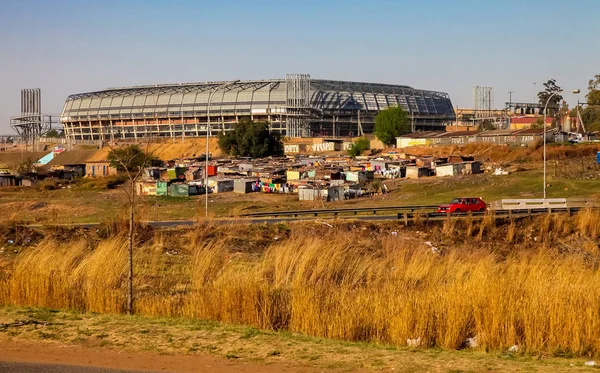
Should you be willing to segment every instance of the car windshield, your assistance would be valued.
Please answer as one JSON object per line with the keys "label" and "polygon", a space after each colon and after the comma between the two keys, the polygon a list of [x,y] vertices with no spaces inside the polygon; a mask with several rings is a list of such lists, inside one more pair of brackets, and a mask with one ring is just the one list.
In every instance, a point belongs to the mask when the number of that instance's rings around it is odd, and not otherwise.
{"label": "car windshield", "polygon": [[451,204],[459,204],[461,203],[461,199],[457,198],[453,199],[450,203]]}

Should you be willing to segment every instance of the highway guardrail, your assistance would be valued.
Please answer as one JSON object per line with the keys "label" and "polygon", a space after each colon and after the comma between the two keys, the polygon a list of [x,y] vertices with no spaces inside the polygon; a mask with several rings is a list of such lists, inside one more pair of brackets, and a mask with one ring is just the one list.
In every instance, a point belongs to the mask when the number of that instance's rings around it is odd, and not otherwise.
{"label": "highway guardrail", "polygon": [[260,212],[250,213],[239,215],[242,217],[276,217],[291,216],[296,217],[304,215],[311,215],[316,217],[322,215],[331,215],[336,216],[342,214],[351,214],[356,215],[360,213],[369,213],[376,214],[385,211],[391,212],[398,211],[408,211],[412,212],[416,211],[433,210],[437,209],[438,205],[415,205],[411,206],[396,206],[374,207],[345,208],[329,209],[302,210],[288,211],[280,211]]}

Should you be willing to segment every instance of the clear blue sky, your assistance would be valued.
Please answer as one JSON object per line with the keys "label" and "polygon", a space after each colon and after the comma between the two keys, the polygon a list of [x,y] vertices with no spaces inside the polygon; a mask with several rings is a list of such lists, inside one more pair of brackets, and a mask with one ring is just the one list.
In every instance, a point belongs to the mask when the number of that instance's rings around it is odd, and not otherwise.
{"label": "clear blue sky", "polygon": [[19,114],[20,89],[41,87],[44,112],[60,113],[66,95],[109,87],[142,84],[284,77],[287,72],[309,73],[316,78],[407,84],[415,87],[449,92],[454,106],[472,107],[472,86],[494,86],[496,107],[502,107],[511,89],[514,101],[533,101],[535,81],[538,87],[549,78],[556,78],[560,87],[586,89],[589,79],[600,72],[599,0],[447,0],[295,1],[277,0],[233,1],[75,0],[0,0],[0,133],[9,132],[8,117]]}

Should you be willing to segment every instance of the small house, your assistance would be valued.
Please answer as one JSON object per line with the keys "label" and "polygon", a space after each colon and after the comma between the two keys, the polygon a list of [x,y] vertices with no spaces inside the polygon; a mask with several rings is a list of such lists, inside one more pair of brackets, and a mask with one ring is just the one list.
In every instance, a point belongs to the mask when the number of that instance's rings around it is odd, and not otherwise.
{"label": "small house", "polygon": [[86,177],[103,177],[117,175],[117,169],[110,165],[109,161],[89,161],[85,163],[86,167]]}
{"label": "small house", "polygon": [[156,195],[156,182],[150,181],[140,181],[136,183],[136,194],[139,195],[148,195],[152,196]]}
{"label": "small house", "polygon": [[170,184],[169,191],[169,195],[175,197],[188,197],[188,196],[200,194],[200,189],[197,185],[189,184],[178,183]]}
{"label": "small house", "polygon": [[253,180],[242,179],[238,179],[234,181],[234,192],[237,193],[245,194],[250,193],[253,191],[253,185],[257,182]]}
{"label": "small house", "polygon": [[324,192],[322,189],[316,188],[310,188],[306,187],[308,188],[299,188],[298,193],[299,197],[299,201],[319,201],[324,199]]}
{"label": "small house", "polygon": [[445,164],[436,166],[436,176],[440,177],[449,176],[453,176],[462,174],[464,169],[464,164],[462,163],[447,163],[449,164]]}
{"label": "small house", "polygon": [[185,173],[187,169],[184,167],[175,167],[171,168],[168,168],[167,171],[168,179],[170,180],[174,180],[181,179],[181,180],[185,179]]}
{"label": "small house", "polygon": [[218,172],[218,166],[214,165],[209,165],[207,169],[208,171],[208,176],[216,176]]}
{"label": "small house", "polygon": [[286,172],[286,177],[287,181],[295,180],[299,180],[301,177],[301,171],[289,170]]}
{"label": "small house", "polygon": [[428,177],[429,175],[429,169],[428,167],[408,166],[410,167],[406,167],[406,169],[405,174],[407,179],[416,178]]}
{"label": "small house", "polygon": [[345,197],[345,190],[344,186],[330,186],[328,187],[311,187],[301,188],[298,190],[299,196],[299,201],[334,201],[343,200]]}
{"label": "small house", "polygon": [[347,172],[346,173],[346,181],[358,183],[363,184],[367,182],[370,178],[372,180],[374,177],[374,172],[372,171],[349,171]]}
{"label": "small house", "polygon": [[20,181],[15,175],[9,174],[0,174],[0,187],[14,186],[18,186]]}
{"label": "small house", "polygon": [[157,181],[156,184],[156,195],[159,196],[167,196],[168,194],[168,186],[169,184],[165,181]]}
{"label": "small house", "polygon": [[481,163],[478,161],[469,161],[464,163],[464,168],[465,174],[477,174],[482,172],[481,167]]}
{"label": "small house", "polygon": [[151,167],[153,168],[148,168],[144,170],[145,173],[147,178],[154,180],[156,180],[160,179],[161,175],[161,173],[160,169],[156,167]]}
{"label": "small house", "polygon": [[434,163],[434,158],[432,157],[418,157],[420,158],[416,158],[415,162],[417,167],[422,167],[431,168]]}
{"label": "small house", "polygon": [[234,190],[234,180],[230,179],[229,179],[208,178],[208,187],[209,193],[217,193],[230,192]]}
{"label": "small house", "polygon": [[326,189],[327,193],[326,198],[327,201],[335,201],[344,200],[345,196],[345,190],[344,186],[331,186]]}
{"label": "small house", "polygon": [[36,182],[36,180],[28,179],[22,179],[21,182],[21,186],[26,187],[31,187],[35,186]]}
{"label": "small house", "polygon": [[185,170],[184,175],[186,180],[198,180],[203,178],[204,173],[202,168],[197,166],[190,166]]}
{"label": "small house", "polygon": [[374,171],[380,171],[387,170],[388,168],[388,163],[390,162],[383,160],[371,160],[370,163],[370,168]]}

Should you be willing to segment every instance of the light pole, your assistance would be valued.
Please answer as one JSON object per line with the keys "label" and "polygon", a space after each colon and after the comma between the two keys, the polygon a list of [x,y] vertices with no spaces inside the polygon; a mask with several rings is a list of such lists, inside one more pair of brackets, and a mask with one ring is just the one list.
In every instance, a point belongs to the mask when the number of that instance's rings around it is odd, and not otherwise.
{"label": "light pole", "polygon": [[225,90],[224,89],[239,82],[239,79],[231,82],[223,84],[218,85],[215,87],[213,87],[209,95],[207,106],[207,115],[206,138],[205,165],[205,217],[208,218],[208,168],[209,146],[209,142],[210,120],[210,113],[211,103],[214,93],[221,89]]}
{"label": "light pole", "polygon": [[[546,177],[546,129],[547,107],[549,102],[552,97],[560,93],[565,92],[562,90],[558,90],[560,91],[555,92],[550,95],[546,101],[544,109],[543,132],[543,197],[546,201],[546,190],[547,186]],[[568,91],[574,94],[580,93],[580,89],[576,89]]]}
{"label": "light pole", "polygon": [[208,100],[207,107],[207,117],[206,136],[206,140],[205,163],[205,204],[205,217],[208,218],[208,169],[209,147],[209,141],[210,119],[210,107],[213,95],[221,87],[217,86],[211,90]]}

